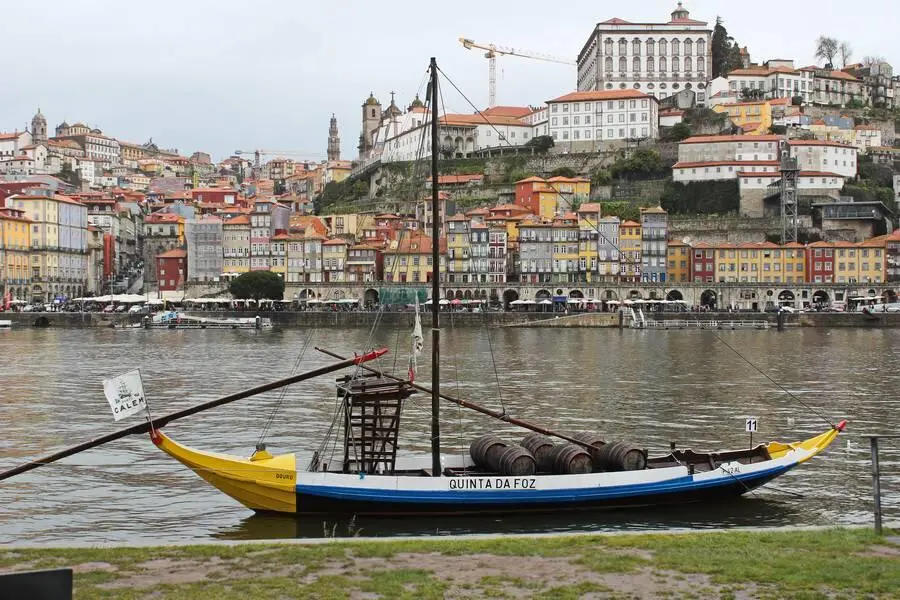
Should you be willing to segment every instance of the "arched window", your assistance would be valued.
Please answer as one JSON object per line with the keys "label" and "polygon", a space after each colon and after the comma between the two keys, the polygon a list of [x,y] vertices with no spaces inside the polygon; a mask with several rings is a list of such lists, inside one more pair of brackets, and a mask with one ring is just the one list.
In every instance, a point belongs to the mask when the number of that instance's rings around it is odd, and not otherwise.
{"label": "arched window", "polygon": [[706,41],[701,38],[697,40],[697,54],[702,57],[706,55]]}
{"label": "arched window", "polygon": [[641,58],[637,56],[636,55],[633,59],[633,65],[632,70],[634,71],[635,75],[638,75],[641,71]]}
{"label": "arched window", "polygon": [[624,74],[627,69],[627,61],[626,57],[622,56],[619,59],[619,71]]}
{"label": "arched window", "polygon": [[641,54],[641,42],[638,38],[634,38],[632,42],[632,51],[633,55],[638,56]]}
{"label": "arched window", "polygon": [[645,43],[647,56],[651,56],[655,54],[655,42],[653,38],[649,38]]}
{"label": "arched window", "polygon": [[623,55],[627,53],[627,42],[625,38],[621,38],[619,42],[619,54]]}
{"label": "arched window", "polygon": [[684,54],[687,58],[688,57],[692,56],[693,50],[693,43],[691,39],[687,39],[684,43]]}
{"label": "arched window", "polygon": [[654,63],[654,59],[655,60],[653,56],[647,56],[649,57],[645,60],[647,61],[646,67],[647,71],[651,73],[653,72],[655,67]]}
{"label": "arched window", "polygon": [[604,70],[608,73],[613,71],[613,59],[610,55],[605,58],[605,68]]}
{"label": "arched window", "polygon": [[704,56],[698,56],[696,60],[696,70],[701,74],[705,72],[705,60]]}
{"label": "arched window", "polygon": [[667,40],[663,39],[662,38],[659,42],[659,55],[662,56],[666,56],[668,51],[668,44]]}
{"label": "arched window", "polygon": [[660,74],[664,74],[667,70],[667,60],[664,56],[659,58],[659,68]]}
{"label": "arched window", "polygon": [[605,54],[610,57],[613,53],[614,47],[614,43],[612,39],[611,38],[607,38],[604,43],[605,49]]}
{"label": "arched window", "polygon": [[677,38],[672,40],[671,45],[672,55],[677,57],[680,53],[680,43],[678,39]]}
{"label": "arched window", "polygon": [[680,68],[680,59],[676,56],[675,55],[672,59],[671,64],[672,72],[675,73],[679,72]]}

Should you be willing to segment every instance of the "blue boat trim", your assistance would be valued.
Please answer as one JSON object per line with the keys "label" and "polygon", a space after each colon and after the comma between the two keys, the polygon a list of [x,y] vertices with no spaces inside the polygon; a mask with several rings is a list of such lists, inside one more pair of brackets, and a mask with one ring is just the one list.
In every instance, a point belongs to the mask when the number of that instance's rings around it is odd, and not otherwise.
{"label": "blue boat trim", "polygon": [[533,490],[402,490],[359,488],[347,486],[325,486],[298,484],[296,490],[299,496],[314,496],[337,500],[384,504],[423,503],[446,504],[458,503],[469,504],[578,503],[653,495],[675,494],[705,490],[721,486],[732,486],[738,481],[751,489],[757,481],[766,481],[783,473],[797,464],[784,465],[749,474],[738,474],[697,481],[694,476],[683,476],[660,482],[589,488]]}

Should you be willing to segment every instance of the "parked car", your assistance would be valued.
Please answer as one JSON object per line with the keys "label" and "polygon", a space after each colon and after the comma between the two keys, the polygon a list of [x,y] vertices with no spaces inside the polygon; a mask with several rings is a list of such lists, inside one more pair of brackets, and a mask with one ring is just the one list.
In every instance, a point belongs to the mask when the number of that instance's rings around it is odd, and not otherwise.
{"label": "parked car", "polygon": [[116,308],[114,305],[110,304],[106,306],[102,309],[103,314],[104,313],[110,313],[114,312]]}
{"label": "parked car", "polygon": [[22,308],[22,312],[38,312],[39,308],[36,306],[31,304],[27,304]]}
{"label": "parked car", "polygon": [[149,313],[149,308],[145,305],[132,305],[128,310],[128,314],[142,314]]}

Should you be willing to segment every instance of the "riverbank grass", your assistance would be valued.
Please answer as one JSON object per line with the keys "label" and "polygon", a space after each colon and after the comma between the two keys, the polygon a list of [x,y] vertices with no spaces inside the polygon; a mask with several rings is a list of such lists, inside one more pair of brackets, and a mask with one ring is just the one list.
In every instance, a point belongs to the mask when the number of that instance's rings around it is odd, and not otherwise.
{"label": "riverbank grass", "polygon": [[835,529],[822,531],[655,534],[527,538],[521,537],[464,540],[342,541],[314,544],[279,544],[209,545],[149,548],[36,549],[0,550],[0,571],[69,567],[75,570],[76,599],[169,599],[328,598],[353,600],[375,598],[427,599],[450,598],[671,598],[900,598],[900,542],[862,529]]}

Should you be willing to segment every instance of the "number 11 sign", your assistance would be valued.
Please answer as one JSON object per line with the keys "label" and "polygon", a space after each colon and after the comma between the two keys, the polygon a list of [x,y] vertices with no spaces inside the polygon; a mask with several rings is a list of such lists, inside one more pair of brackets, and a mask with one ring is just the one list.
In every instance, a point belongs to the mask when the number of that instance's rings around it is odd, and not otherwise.
{"label": "number 11 sign", "polygon": [[754,417],[749,417],[745,419],[745,431],[752,434],[758,431],[758,418]]}

